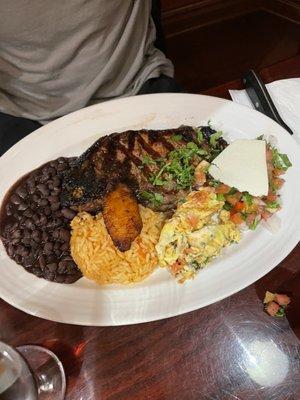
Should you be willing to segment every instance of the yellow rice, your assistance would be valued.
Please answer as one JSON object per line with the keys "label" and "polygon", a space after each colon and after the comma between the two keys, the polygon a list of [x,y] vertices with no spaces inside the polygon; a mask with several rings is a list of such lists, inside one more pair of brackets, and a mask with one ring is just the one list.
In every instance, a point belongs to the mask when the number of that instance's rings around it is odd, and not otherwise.
{"label": "yellow rice", "polygon": [[123,284],[127,284],[143,280],[152,273],[158,264],[158,262],[155,246],[158,241],[161,229],[164,221],[164,217],[162,213],[158,213],[139,205],[143,226],[141,233],[134,241],[128,251],[124,252],[120,252],[114,245],[110,236],[107,231],[101,213],[94,217],[85,212],[79,214],[71,221],[72,232],[70,244],[72,257],[82,272],[84,276],[95,281],[99,284],[110,284],[114,283]]}

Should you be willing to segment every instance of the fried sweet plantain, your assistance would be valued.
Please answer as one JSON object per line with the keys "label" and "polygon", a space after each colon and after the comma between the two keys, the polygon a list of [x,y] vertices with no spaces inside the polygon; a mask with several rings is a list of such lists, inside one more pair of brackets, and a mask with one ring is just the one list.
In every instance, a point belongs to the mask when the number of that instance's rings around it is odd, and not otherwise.
{"label": "fried sweet plantain", "polygon": [[126,184],[118,183],[112,190],[108,191],[104,198],[103,207],[103,211],[102,211],[104,220],[107,230],[111,237],[116,247],[123,252],[129,250],[134,239],[138,236],[142,229],[142,220],[139,211],[137,200],[133,192]]}

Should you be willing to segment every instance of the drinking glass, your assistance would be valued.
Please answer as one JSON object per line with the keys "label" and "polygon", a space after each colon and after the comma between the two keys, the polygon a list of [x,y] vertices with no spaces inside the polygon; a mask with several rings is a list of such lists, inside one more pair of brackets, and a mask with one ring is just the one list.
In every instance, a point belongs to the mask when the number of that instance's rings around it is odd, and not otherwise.
{"label": "drinking glass", "polygon": [[64,370],[62,365],[56,355],[49,350],[40,346],[30,345],[20,346],[15,349],[0,341],[0,400],[63,400],[65,395],[66,383]]}

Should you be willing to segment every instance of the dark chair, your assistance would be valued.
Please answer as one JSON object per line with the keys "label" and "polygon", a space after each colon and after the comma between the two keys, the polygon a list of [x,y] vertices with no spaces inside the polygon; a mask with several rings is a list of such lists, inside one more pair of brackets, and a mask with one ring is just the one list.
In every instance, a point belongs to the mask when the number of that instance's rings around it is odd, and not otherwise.
{"label": "dark chair", "polygon": [[161,20],[161,1],[159,0],[152,0],[152,4],[151,15],[155,25],[156,29],[156,39],[154,43],[155,47],[162,51],[164,53],[166,53],[166,49],[165,40],[162,27]]}

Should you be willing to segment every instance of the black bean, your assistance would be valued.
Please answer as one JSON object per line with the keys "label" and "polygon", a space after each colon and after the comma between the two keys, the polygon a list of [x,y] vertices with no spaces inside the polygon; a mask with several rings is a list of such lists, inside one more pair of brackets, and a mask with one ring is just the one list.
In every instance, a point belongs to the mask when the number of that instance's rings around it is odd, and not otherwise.
{"label": "black bean", "polygon": [[44,226],[46,224],[47,220],[46,216],[42,214],[39,219],[39,225]]}
{"label": "black bean", "polygon": [[[33,223],[32,219],[28,218],[25,220],[25,224],[26,228],[33,230],[35,227],[34,223]],[[32,211],[31,214],[32,216]]]}
{"label": "black bean", "polygon": [[24,229],[23,232],[23,237],[25,237],[30,238],[31,236],[31,230],[27,229]]}
{"label": "black bean", "polygon": [[34,186],[29,186],[28,188],[28,192],[31,196],[32,195],[36,192],[36,187]]}
{"label": "black bean", "polygon": [[51,174],[49,175],[56,175],[57,171],[55,170],[57,169],[51,166],[49,166],[49,171],[47,171]]}
{"label": "black bean", "polygon": [[21,263],[23,259],[21,255],[17,254],[15,254],[14,257],[15,262],[19,264]]}
{"label": "black bean", "polygon": [[55,161],[52,161],[50,162],[50,166],[54,168],[56,171],[57,164],[58,166],[58,162],[56,159]]}
{"label": "black bean", "polygon": [[31,176],[27,181],[27,184],[29,188],[34,188],[35,186],[35,181],[34,177]]}
{"label": "black bean", "polygon": [[32,273],[38,277],[41,277],[42,276],[42,272],[40,268],[39,267],[35,267],[33,268],[32,269]]}
{"label": "black bean", "polygon": [[40,223],[40,216],[39,215],[35,213],[32,217],[33,221],[34,221],[35,225],[39,225]]}
{"label": "black bean", "polygon": [[32,232],[32,236],[33,240],[37,243],[40,243],[42,238],[41,237],[41,232],[39,230],[35,230]]}
{"label": "black bean", "polygon": [[44,274],[44,278],[50,281],[53,281],[55,275],[54,272],[50,272],[52,271],[46,269],[43,274]]}
{"label": "black bean", "polygon": [[47,264],[55,263],[56,261],[56,257],[52,254],[46,256],[47,262]]}
{"label": "black bean", "polygon": [[48,173],[44,173],[43,171],[43,173],[40,178],[41,179],[39,179],[41,183],[45,183],[50,179],[50,175]]}
{"label": "black bean", "polygon": [[45,255],[41,255],[38,257],[38,261],[41,268],[44,269],[46,266],[46,260],[44,256]]}
{"label": "black bean", "polygon": [[47,264],[47,266],[46,266],[49,271],[54,272],[57,270],[57,263],[49,263],[51,264]]}
{"label": "black bean", "polygon": [[28,208],[28,204],[24,202],[21,202],[18,207],[19,212],[20,211],[23,211],[27,209]]}
{"label": "black bean", "polygon": [[54,188],[58,188],[61,184],[61,181],[59,177],[57,176],[56,175],[53,179],[53,184]]}
{"label": "black bean", "polygon": [[64,283],[69,284],[73,283],[78,280],[79,277],[80,279],[80,275],[78,274],[73,274],[71,275],[66,275],[65,278]]}
{"label": "black bean", "polygon": [[37,187],[41,193],[45,196],[48,196],[49,194],[49,192],[46,185],[43,183],[39,183],[37,186]]}
{"label": "black bean", "polygon": [[47,232],[45,231],[43,231],[42,235],[42,239],[44,242],[48,241],[49,236]]}
{"label": "black bean", "polygon": [[59,242],[55,242],[54,245],[54,250],[60,250],[60,243]]}
{"label": "black bean", "polygon": [[41,198],[39,194],[38,193],[34,193],[32,197],[32,200],[35,202],[39,202],[39,201]]}
{"label": "black bean", "polygon": [[24,199],[27,195],[27,191],[24,186],[21,186],[16,189],[16,193],[22,198]]}
{"label": "black bean", "polygon": [[12,211],[10,207],[9,206],[8,204],[6,207],[6,212],[7,216],[8,216],[12,215]]}
{"label": "black bean", "polygon": [[50,205],[52,211],[57,211],[60,207],[60,203],[59,202],[57,203],[52,203],[51,206]]}
{"label": "black bean", "polygon": [[46,198],[42,198],[38,203],[39,206],[43,207],[48,206],[49,203],[47,199]]}
{"label": "black bean", "polygon": [[53,250],[53,243],[50,242],[46,242],[44,246],[44,253],[47,255],[51,254],[51,253]]}
{"label": "black bean", "polygon": [[45,212],[43,213],[47,216],[51,215],[51,208],[48,206],[46,206],[43,211]]}
{"label": "black bean", "polygon": [[11,244],[9,244],[7,248],[7,252],[10,257],[14,254],[14,246]]}
{"label": "black bean", "polygon": [[62,241],[69,242],[70,238],[70,234],[69,230],[68,230],[64,228],[60,228],[59,237]]}
{"label": "black bean", "polygon": [[55,280],[55,282],[60,283],[64,283],[65,279],[65,276],[63,275],[56,275]]}
{"label": "black bean", "polygon": [[68,261],[63,261],[65,260],[59,262],[57,272],[63,274],[61,273],[65,273],[67,271],[68,265]]}
{"label": "black bean", "polygon": [[20,244],[21,239],[19,238],[15,238],[11,240],[11,243],[14,245],[18,244],[19,242]]}
{"label": "black bean", "polygon": [[56,211],[52,214],[57,218],[61,218],[62,216],[61,211],[59,210]]}
{"label": "black bean", "polygon": [[56,187],[55,186],[51,192],[51,195],[56,196],[57,196],[61,193],[61,189]]}
{"label": "black bean", "polygon": [[29,253],[25,246],[21,245],[18,245],[15,251],[16,254],[20,254],[21,256],[25,255],[23,254],[27,252]]}
{"label": "black bean", "polygon": [[39,243],[35,242],[37,241],[31,240],[31,244],[30,242],[31,248],[32,248],[34,252],[37,252],[38,251],[40,246]]}
{"label": "black bean", "polygon": [[63,243],[60,247],[61,251],[64,251],[62,252],[69,250],[69,243]]}
{"label": "black bean", "polygon": [[66,208],[62,208],[61,212],[64,217],[70,220],[72,220],[76,215],[76,214],[73,210]]}
{"label": "black bean", "polygon": [[25,217],[30,218],[32,215],[32,210],[29,208],[25,210],[23,214]]}
{"label": "black bean", "polygon": [[18,205],[20,204],[22,200],[21,199],[17,194],[15,194],[11,196],[10,200],[13,204]]}
{"label": "black bean", "polygon": [[31,243],[31,238],[29,237],[23,237],[21,241],[22,241],[22,243],[26,245],[30,245]]}
{"label": "black bean", "polygon": [[36,259],[32,256],[30,255],[26,257],[25,257],[23,261],[23,265],[25,268],[29,268],[30,267],[34,264],[35,260]]}
{"label": "black bean", "polygon": [[59,202],[59,198],[56,196],[52,196],[52,195],[48,197],[48,201],[51,203],[55,203]]}
{"label": "black bean", "polygon": [[20,238],[21,236],[21,231],[19,229],[15,229],[17,230],[12,231],[10,236],[12,237],[10,238]]}
{"label": "black bean", "polygon": [[57,170],[61,172],[65,170],[67,167],[68,166],[64,163],[62,163],[58,165]]}

